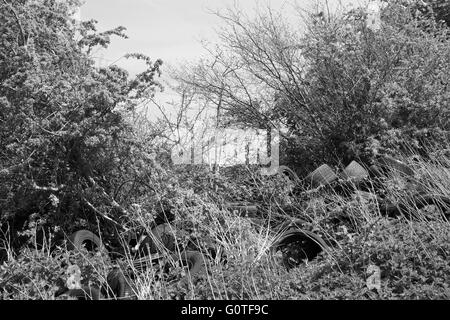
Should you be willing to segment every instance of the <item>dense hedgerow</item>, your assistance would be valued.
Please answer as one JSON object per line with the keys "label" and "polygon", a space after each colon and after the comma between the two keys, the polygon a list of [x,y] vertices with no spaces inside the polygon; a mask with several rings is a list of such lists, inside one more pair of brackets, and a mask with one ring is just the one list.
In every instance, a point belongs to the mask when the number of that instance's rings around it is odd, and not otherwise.
{"label": "dense hedgerow", "polygon": [[[107,48],[113,36],[126,37],[123,27],[99,33],[94,20],[77,23],[71,15],[80,4],[78,0],[65,1],[43,0],[36,1],[22,0],[2,3],[0,32],[2,36],[0,40],[0,196],[0,239],[4,241],[3,234],[7,232],[14,248],[19,249],[25,240],[18,236],[26,228],[32,215],[38,215],[48,227],[59,226],[69,233],[83,223],[95,228],[97,219],[104,215],[118,216],[127,211],[115,199],[123,182],[136,176],[137,171],[141,176],[152,173],[151,148],[148,144],[139,143],[129,119],[144,97],[152,96],[160,86],[156,80],[160,70],[161,60],[152,61],[144,55],[132,54],[126,57],[145,61],[146,70],[131,78],[126,71],[114,65],[103,68],[96,68],[92,52],[97,46]],[[1,260],[5,252],[0,251]]]}

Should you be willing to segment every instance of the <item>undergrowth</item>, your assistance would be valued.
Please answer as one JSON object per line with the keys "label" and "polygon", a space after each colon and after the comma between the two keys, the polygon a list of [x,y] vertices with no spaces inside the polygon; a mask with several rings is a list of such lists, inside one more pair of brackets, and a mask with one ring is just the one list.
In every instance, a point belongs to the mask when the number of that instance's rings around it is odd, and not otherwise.
{"label": "undergrowth", "polygon": [[[107,273],[114,267],[121,267],[130,277],[135,295],[139,299],[403,299],[450,299],[450,225],[443,211],[431,205],[420,210],[409,201],[417,192],[449,197],[450,173],[450,159],[443,153],[426,160],[416,157],[405,159],[416,172],[416,178],[406,178],[394,173],[385,177],[382,191],[385,197],[403,204],[413,213],[414,219],[403,216],[389,218],[381,214],[376,198],[358,195],[344,196],[325,190],[294,195],[288,182],[279,177],[262,177],[252,170],[231,179],[190,174],[190,179],[180,179],[178,183],[163,191],[164,201],[170,204],[174,219],[171,223],[178,253],[185,248],[202,252],[206,272],[191,278],[186,267],[168,258],[137,268],[132,255],[128,252],[118,258],[112,259],[100,252],[70,251],[64,246],[26,246],[18,254],[10,253],[0,268],[0,293],[2,299],[61,299],[54,296],[65,285],[67,267],[76,263],[81,267],[83,284],[101,287],[105,282]],[[329,246],[315,259],[289,270],[284,267],[279,253],[269,250],[278,237],[274,229],[281,221],[299,217],[305,222],[302,227],[320,235]],[[143,198],[141,203],[135,204],[128,225],[150,232],[158,206]],[[239,201],[258,202],[260,211],[257,217],[245,217],[223,209],[225,201]],[[369,265],[380,268],[380,288],[370,288],[367,284]],[[215,190],[211,186],[211,179],[216,179],[214,183],[219,185]],[[169,256],[166,249],[161,248],[162,256]],[[179,281],[187,276],[188,282]]]}

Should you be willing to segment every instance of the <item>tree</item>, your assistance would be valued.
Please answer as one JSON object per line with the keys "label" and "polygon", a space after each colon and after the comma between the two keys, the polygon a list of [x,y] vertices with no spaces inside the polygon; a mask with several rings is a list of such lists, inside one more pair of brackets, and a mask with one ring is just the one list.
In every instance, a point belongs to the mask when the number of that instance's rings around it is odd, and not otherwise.
{"label": "tree", "polygon": [[[270,126],[277,122],[282,123],[290,130],[283,143],[289,148],[283,152],[289,156],[285,160],[295,166],[304,168],[305,173],[322,162],[334,163],[364,156],[361,152],[371,138],[375,138],[389,131],[413,127],[418,130],[433,127],[449,130],[448,115],[449,52],[448,28],[423,15],[414,15],[411,5],[404,5],[402,1],[392,1],[382,11],[382,30],[377,32],[367,29],[365,23],[366,13],[364,8],[358,8],[348,12],[334,14],[312,13],[300,15],[307,29],[302,31],[287,23],[281,14],[269,10],[257,14],[255,18],[248,18],[237,10],[231,10],[218,14],[227,25],[220,33],[220,44],[212,49],[211,68],[201,64],[182,74],[195,75],[179,77],[187,83],[203,90],[204,94],[217,98],[222,95],[222,104],[230,121],[256,126]],[[222,72],[228,68],[232,70],[223,77]]]}
{"label": "tree", "polygon": [[153,62],[146,56],[139,54],[129,54],[130,58],[142,59],[147,64],[147,69],[133,78],[129,77],[126,71],[114,65],[103,68],[96,68],[90,53],[97,46],[108,47],[111,36],[126,37],[123,27],[100,33],[96,31],[95,20],[78,23],[70,15],[79,4],[77,0],[64,1],[46,0],[27,0],[13,1],[1,0],[0,8],[0,119],[0,214],[3,225],[2,230],[6,230],[6,220],[17,230],[22,230],[31,216],[71,229],[80,217],[94,222],[97,214],[106,219],[113,219],[107,214],[121,213],[125,210],[113,197],[114,188],[136,168],[130,165],[145,158],[142,148],[133,141],[133,132],[126,115],[134,110],[144,97],[152,96],[159,86],[155,79],[159,72],[162,61]]}

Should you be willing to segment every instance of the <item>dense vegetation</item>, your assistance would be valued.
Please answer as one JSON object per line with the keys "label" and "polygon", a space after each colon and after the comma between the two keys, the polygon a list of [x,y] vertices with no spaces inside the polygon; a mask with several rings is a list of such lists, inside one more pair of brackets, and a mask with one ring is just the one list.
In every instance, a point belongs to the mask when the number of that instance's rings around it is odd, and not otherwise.
{"label": "dense vegetation", "polygon": [[374,152],[399,151],[402,142],[418,147],[414,152],[421,152],[430,135],[434,140],[448,137],[449,69],[448,27],[420,11],[413,5],[406,6],[402,1],[394,1],[381,11],[382,31],[374,32],[366,26],[365,7],[334,15],[324,11],[304,17],[306,33],[291,25],[277,12],[261,12],[254,18],[248,18],[236,10],[218,14],[228,25],[220,32],[221,44],[208,49],[212,52],[210,59],[178,70],[179,80],[195,89],[195,94],[211,100],[222,108],[224,125],[235,123],[263,128],[281,125],[285,128],[283,162],[295,168],[301,174],[306,174],[321,162],[334,163],[341,161],[348,163],[356,157],[368,162]]}
{"label": "dense vegetation", "polygon": [[[134,77],[115,65],[98,68],[91,56],[97,46],[108,47],[111,36],[126,37],[123,27],[98,33],[95,21],[76,22],[71,16],[79,1],[32,0],[2,1],[0,5],[0,257],[0,297],[7,299],[54,299],[64,282],[67,266],[79,264],[84,283],[101,286],[112,266],[133,270],[133,290],[139,299],[199,298],[238,299],[449,299],[449,275],[450,234],[446,211],[432,206],[419,209],[410,201],[418,190],[437,196],[449,196],[450,55],[448,5],[445,1],[392,1],[381,10],[382,32],[367,29],[364,8],[337,14],[321,12],[303,15],[305,30],[301,32],[270,10],[251,19],[233,11],[218,13],[228,25],[221,32],[221,45],[210,49],[211,59],[179,67],[173,75],[181,85],[176,88],[183,95],[178,121],[185,119],[186,101],[211,104],[221,112],[220,126],[234,125],[267,129],[281,124],[286,129],[282,138],[282,163],[290,166],[302,177],[324,162],[341,171],[353,159],[370,166],[378,153],[387,153],[403,159],[415,172],[413,179],[385,172],[379,192],[387,199],[403,205],[414,219],[401,215],[394,218],[383,215],[377,201],[324,188],[309,192],[295,190],[282,176],[263,177],[253,168],[242,167],[222,170],[220,175],[200,166],[173,166],[168,159],[171,145],[165,130],[178,124],[137,120],[139,107],[161,88],[157,80],[163,62],[135,53],[126,57],[143,60],[147,69]],[[173,265],[169,279],[150,264],[146,271],[138,270],[123,245],[131,228],[149,231],[155,223],[171,220],[178,246],[204,252],[207,272],[195,281],[184,283],[175,281],[186,273],[181,265]],[[268,250],[278,236],[271,232],[273,225],[288,218],[303,218],[303,228],[318,233],[330,247],[313,260],[289,270]],[[102,252],[70,251],[63,240],[78,229],[88,229],[100,235],[109,250],[118,253],[113,257]],[[258,216],[250,220],[223,209],[224,202],[245,201],[259,204]],[[381,286],[374,290],[367,285],[369,265],[381,268]],[[209,255],[211,247],[222,248],[224,255]]]}
{"label": "dense vegetation", "polygon": [[1,44],[0,133],[1,184],[0,188],[1,200],[0,206],[2,223],[9,222],[8,231],[13,241],[17,239],[17,232],[23,231],[30,220],[38,220],[50,226],[70,227],[66,232],[80,223],[80,217],[92,221],[96,211],[107,213],[111,210],[124,211],[111,196],[119,184],[134,175],[140,161],[148,162],[146,146],[136,143],[127,116],[139,102],[141,97],[153,94],[157,86],[154,79],[162,62],[158,60],[153,64],[149,58],[138,54],[129,56],[146,61],[148,69],[131,80],[126,71],[114,66],[97,69],[89,53],[97,46],[108,46],[111,36],[124,36],[122,27],[102,33],[96,32],[95,21],[88,21],[78,24],[72,19],[70,14],[77,2],[37,1],[2,2]]}

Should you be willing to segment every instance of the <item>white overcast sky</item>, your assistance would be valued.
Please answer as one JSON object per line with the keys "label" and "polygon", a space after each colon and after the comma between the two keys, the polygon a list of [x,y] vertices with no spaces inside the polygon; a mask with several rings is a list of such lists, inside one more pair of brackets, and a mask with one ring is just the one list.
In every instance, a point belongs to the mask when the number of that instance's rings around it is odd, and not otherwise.
{"label": "white overcast sky", "polygon": [[[222,10],[235,4],[246,13],[251,14],[256,6],[268,4],[275,9],[282,9],[288,18],[293,18],[293,3],[305,8],[311,8],[317,0],[265,0],[256,2],[252,0],[106,0],[86,0],[81,9],[81,18],[85,20],[93,18],[99,21],[98,27],[100,31],[112,28],[121,25],[127,28],[128,39],[114,39],[109,49],[105,52],[99,52],[99,56],[110,62],[115,61],[128,52],[141,52],[155,59],[160,58],[165,62],[171,64],[179,63],[185,60],[194,60],[199,57],[201,50],[200,39],[214,39],[214,28],[220,24],[220,19],[210,13],[210,10]],[[345,3],[360,3],[364,0],[328,0],[332,7],[340,2]],[[137,65],[127,65],[128,70],[133,73],[139,70]]]}
{"label": "white overcast sky", "polygon": [[[165,65],[175,65],[186,60],[197,60],[203,51],[199,39],[207,39],[214,42],[215,36],[214,30],[220,25],[220,19],[211,14],[211,10],[223,10],[230,6],[236,5],[245,13],[251,15],[255,7],[267,5],[276,10],[282,10],[287,19],[295,19],[293,6],[297,5],[306,9],[312,9],[317,0],[210,0],[84,0],[80,15],[82,20],[94,19],[98,21],[99,32],[119,26],[123,26],[127,28],[128,39],[114,38],[110,47],[106,50],[100,50],[94,54],[105,64],[109,64],[118,60],[118,64],[127,69],[132,75],[142,70],[142,65],[133,61],[128,61],[120,58],[127,53],[138,52],[148,55],[154,60],[159,58],[163,60],[163,74]],[[327,0],[332,8],[340,3],[346,7],[349,3],[355,5],[365,3],[367,0]],[[168,92],[159,95],[158,100],[164,104],[168,101],[174,100],[173,94]]]}

